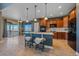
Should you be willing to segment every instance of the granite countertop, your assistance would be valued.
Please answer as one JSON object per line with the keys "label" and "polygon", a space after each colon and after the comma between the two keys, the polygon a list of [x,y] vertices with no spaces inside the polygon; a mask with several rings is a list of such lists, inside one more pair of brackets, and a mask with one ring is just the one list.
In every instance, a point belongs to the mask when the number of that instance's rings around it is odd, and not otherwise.
{"label": "granite countertop", "polygon": [[28,33],[39,34],[47,34],[54,35],[54,33],[52,32],[25,32],[23,33]]}

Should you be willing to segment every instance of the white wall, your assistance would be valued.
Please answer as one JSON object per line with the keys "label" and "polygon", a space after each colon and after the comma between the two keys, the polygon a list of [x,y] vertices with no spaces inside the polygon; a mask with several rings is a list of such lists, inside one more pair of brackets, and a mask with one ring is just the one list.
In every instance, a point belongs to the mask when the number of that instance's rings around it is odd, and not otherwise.
{"label": "white wall", "polygon": [[39,23],[37,22],[38,23],[34,23],[34,32],[39,32]]}

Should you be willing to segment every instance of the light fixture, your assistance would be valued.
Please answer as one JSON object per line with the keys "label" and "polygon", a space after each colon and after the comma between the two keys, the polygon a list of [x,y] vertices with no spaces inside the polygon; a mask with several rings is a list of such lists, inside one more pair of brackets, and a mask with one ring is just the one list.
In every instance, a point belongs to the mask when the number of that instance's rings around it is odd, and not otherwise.
{"label": "light fixture", "polygon": [[22,23],[21,19],[19,22]]}
{"label": "light fixture", "polygon": [[43,19],[48,20],[47,15],[47,3],[45,3],[45,18]]}
{"label": "light fixture", "polygon": [[26,22],[28,23],[29,22],[28,17],[28,8],[26,8],[27,12],[27,17]]}
{"label": "light fixture", "polygon": [[43,19],[48,20],[48,18],[46,17]]}
{"label": "light fixture", "polygon": [[33,6],[35,7],[35,16],[34,21],[37,21],[36,16],[36,9],[37,5]]}
{"label": "light fixture", "polygon": [[35,21],[37,21],[36,17],[34,20]]}
{"label": "light fixture", "polygon": [[63,6],[58,6],[59,9],[63,8],[61,7]]}
{"label": "light fixture", "polygon": [[43,19],[48,20],[48,18],[46,17]]}
{"label": "light fixture", "polygon": [[20,22],[18,19],[18,24]]}
{"label": "light fixture", "polygon": [[40,10],[37,10],[38,13],[40,13]]}
{"label": "light fixture", "polygon": [[20,20],[17,21],[20,23],[22,23],[21,17]]}
{"label": "light fixture", "polygon": [[27,23],[30,21],[26,20]]}

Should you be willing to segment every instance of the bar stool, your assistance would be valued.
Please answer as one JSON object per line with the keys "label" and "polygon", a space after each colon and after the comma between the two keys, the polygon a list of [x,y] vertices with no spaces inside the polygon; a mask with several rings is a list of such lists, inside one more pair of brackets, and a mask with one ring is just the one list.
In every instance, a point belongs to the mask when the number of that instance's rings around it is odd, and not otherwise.
{"label": "bar stool", "polygon": [[34,39],[36,46],[35,44],[35,49],[38,49],[42,51],[44,50],[44,38],[35,38],[35,41]]}
{"label": "bar stool", "polygon": [[29,37],[25,37],[25,48],[26,46],[26,45],[30,47],[32,46],[32,37],[28,36]]}

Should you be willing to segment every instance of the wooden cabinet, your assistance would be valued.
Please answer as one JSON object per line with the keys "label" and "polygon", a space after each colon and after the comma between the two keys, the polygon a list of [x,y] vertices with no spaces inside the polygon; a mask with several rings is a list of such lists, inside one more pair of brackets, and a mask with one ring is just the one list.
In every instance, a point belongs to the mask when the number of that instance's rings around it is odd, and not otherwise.
{"label": "wooden cabinet", "polygon": [[63,26],[64,28],[68,28],[68,16],[64,16],[66,17],[63,17]]}
{"label": "wooden cabinet", "polygon": [[[49,30],[51,26],[52,25],[56,25],[55,28],[63,28],[64,24],[63,26],[63,18],[53,18],[55,19],[50,19],[46,20],[42,19],[38,22],[41,24],[38,25],[42,26],[46,26],[46,31],[51,31]],[[66,37],[65,33],[61,32],[54,32],[54,39],[65,39],[65,35]]]}
{"label": "wooden cabinet", "polygon": [[55,32],[53,38],[56,39],[66,39],[66,33],[64,32]]}
{"label": "wooden cabinet", "polygon": [[72,10],[74,11],[70,12],[69,16],[69,20],[71,20],[76,17],[76,10]]}
{"label": "wooden cabinet", "polygon": [[47,26],[47,20],[41,19],[40,18],[39,23],[41,26]]}
{"label": "wooden cabinet", "polygon": [[63,27],[63,19],[50,19],[46,20],[43,19],[39,20],[39,24],[43,26],[47,26],[45,27],[50,28],[51,23],[52,24],[56,24],[57,26],[57,27],[61,28],[59,27]]}
{"label": "wooden cabinet", "polygon": [[49,29],[51,25],[56,24],[57,25],[55,20],[50,20],[47,22],[48,24]]}
{"label": "wooden cabinet", "polygon": [[62,28],[63,26],[63,20],[57,20],[57,26],[58,28]]}
{"label": "wooden cabinet", "polygon": [[68,33],[68,43],[71,48],[75,50],[76,50],[76,9],[74,10],[72,10],[69,15],[68,26],[68,27],[70,30]]}

